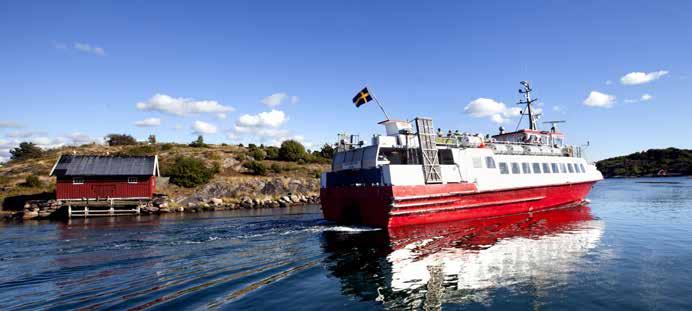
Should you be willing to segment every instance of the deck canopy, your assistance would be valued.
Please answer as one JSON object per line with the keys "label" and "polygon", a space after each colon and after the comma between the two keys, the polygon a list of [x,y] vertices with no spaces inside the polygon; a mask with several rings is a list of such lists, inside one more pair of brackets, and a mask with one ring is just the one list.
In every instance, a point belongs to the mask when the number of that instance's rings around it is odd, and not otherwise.
{"label": "deck canopy", "polygon": [[79,176],[159,176],[158,160],[157,156],[115,156],[81,155],[61,155],[51,171],[50,176],[62,177]]}

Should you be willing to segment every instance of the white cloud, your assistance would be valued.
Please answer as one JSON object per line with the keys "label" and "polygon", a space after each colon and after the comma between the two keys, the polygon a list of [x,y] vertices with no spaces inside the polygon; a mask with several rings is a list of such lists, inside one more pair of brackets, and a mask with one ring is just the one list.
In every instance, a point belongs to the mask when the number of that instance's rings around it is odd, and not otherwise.
{"label": "white cloud", "polygon": [[212,124],[201,121],[195,121],[192,127],[194,133],[201,135],[204,134],[213,134],[217,133],[218,130],[216,126]]}
{"label": "white cloud", "polygon": [[592,107],[597,107],[610,108],[614,104],[616,97],[612,95],[605,94],[597,91],[592,91],[589,95],[583,102],[583,104]]}
{"label": "white cloud", "polygon": [[46,135],[46,133],[45,132],[31,131],[11,131],[13,132],[9,132],[4,136],[12,138],[28,138],[34,136]]}
{"label": "white cloud", "polygon": [[649,94],[643,94],[640,99],[642,101],[648,101],[654,98],[653,97],[653,96]]}
{"label": "white cloud", "polygon": [[232,107],[222,105],[216,101],[210,100],[195,100],[188,98],[176,98],[163,94],[156,94],[146,101],[137,103],[136,106],[138,110],[153,111],[157,111],[180,116],[184,116],[192,114],[209,113],[219,114],[222,113],[228,113],[236,110]]}
{"label": "white cloud", "polygon": [[281,127],[290,119],[283,111],[277,110],[272,110],[267,112],[262,112],[254,115],[246,114],[239,117],[232,131],[228,133],[228,138],[235,141],[246,143],[261,143],[267,145],[279,146],[284,140],[295,139],[307,146],[313,145],[303,139],[302,135],[294,135],[288,130]]}
{"label": "white cloud", "polygon": [[[24,137],[20,140],[15,138],[8,140],[4,139],[0,139],[0,163],[9,160],[11,156],[10,150],[16,148],[21,142],[26,141],[31,142],[43,149],[50,149],[57,148],[68,145],[79,145],[91,143],[102,143],[103,139],[92,138],[85,134],[77,132],[65,136],[51,137],[45,136],[45,133],[40,136]],[[35,134],[41,132],[32,132]]]}
{"label": "white cloud", "polygon": [[80,145],[94,143],[100,144],[103,143],[103,138],[93,138],[85,134],[79,132],[75,132],[68,135],[67,136],[68,141],[69,139],[69,144],[74,145]]}
{"label": "white cloud", "polygon": [[[105,56],[105,53],[106,54],[104,49],[100,47],[86,43],[75,42],[73,45],[73,48],[79,51],[94,54],[100,56]],[[57,43],[55,47],[59,46]]]}
{"label": "white cloud", "polygon": [[20,128],[23,126],[19,124],[19,123],[11,121],[0,121],[0,128]]}
{"label": "white cloud", "polygon": [[498,102],[492,99],[484,98],[479,98],[472,101],[464,108],[464,112],[474,117],[489,117],[492,122],[499,123],[505,123],[509,118],[519,116],[521,112],[521,108],[514,107],[508,108],[504,103]]}
{"label": "white cloud", "polygon": [[288,99],[288,94],[282,92],[280,93],[275,93],[262,99],[261,102],[263,104],[270,108],[273,108],[278,106],[282,104],[284,100]]}
{"label": "white cloud", "polygon": [[217,112],[216,117],[219,119],[223,120],[227,118],[227,114],[225,113],[218,113]]}
{"label": "white cloud", "polygon": [[161,124],[161,120],[158,118],[146,118],[146,119],[134,122],[135,125],[139,127],[156,127],[160,125]]}
{"label": "white cloud", "polygon": [[236,125],[240,127],[252,127],[257,128],[270,127],[275,128],[279,127],[289,120],[283,111],[273,109],[268,112],[262,112],[258,114],[254,115],[247,114],[243,115],[237,120]]}
{"label": "white cloud", "polygon": [[620,78],[620,82],[624,85],[635,85],[648,83],[652,81],[656,80],[668,74],[670,72],[663,70],[652,72],[647,73],[643,72],[631,72]]}
{"label": "white cloud", "polygon": [[644,94],[638,99],[625,99],[624,102],[627,103],[632,103],[649,101],[654,98],[653,97],[653,96],[649,94]]}
{"label": "white cloud", "polygon": [[301,99],[297,96],[291,96],[291,101],[290,99],[291,104],[297,104],[300,100]]}

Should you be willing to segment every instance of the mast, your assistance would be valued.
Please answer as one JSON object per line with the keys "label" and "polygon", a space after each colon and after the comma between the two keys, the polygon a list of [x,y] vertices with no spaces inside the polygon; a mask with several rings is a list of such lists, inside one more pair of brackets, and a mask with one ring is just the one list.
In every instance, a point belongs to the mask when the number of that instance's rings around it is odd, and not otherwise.
{"label": "mast", "polygon": [[532,130],[537,130],[537,124],[536,126],[537,116],[533,113],[531,105],[538,98],[531,99],[530,93],[532,90],[530,86],[528,81],[521,81],[520,83],[525,89],[518,89],[519,93],[524,95],[524,100],[520,100],[519,105],[526,105],[527,111],[525,114],[522,110],[521,115],[528,115],[530,124],[529,129]]}

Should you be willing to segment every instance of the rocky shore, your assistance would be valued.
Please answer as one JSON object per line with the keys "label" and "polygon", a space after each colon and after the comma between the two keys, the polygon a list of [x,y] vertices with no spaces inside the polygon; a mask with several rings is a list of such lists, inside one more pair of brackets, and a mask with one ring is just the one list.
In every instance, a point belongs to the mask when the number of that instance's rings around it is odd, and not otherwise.
{"label": "rocky shore", "polygon": [[[190,202],[184,206],[172,204],[169,198],[165,196],[161,196],[157,197],[146,205],[140,206],[140,214],[145,215],[171,213],[195,213],[209,211],[220,211],[240,209],[280,208],[313,204],[320,204],[319,195],[288,194],[277,199],[254,199],[247,197],[242,197],[238,203],[233,200],[226,200],[219,198],[212,198],[207,201]],[[34,200],[26,203],[23,210],[14,212],[6,213],[2,216],[6,220],[21,220],[62,219],[66,218],[67,213],[64,209],[63,203],[57,200]]]}

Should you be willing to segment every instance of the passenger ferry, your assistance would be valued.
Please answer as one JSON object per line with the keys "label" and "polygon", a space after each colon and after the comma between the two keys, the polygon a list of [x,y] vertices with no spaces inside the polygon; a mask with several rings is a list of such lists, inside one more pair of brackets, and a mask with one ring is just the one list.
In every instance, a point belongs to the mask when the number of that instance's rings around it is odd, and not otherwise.
{"label": "passenger ferry", "polygon": [[582,204],[595,183],[604,178],[597,168],[583,159],[581,147],[564,144],[564,134],[558,131],[557,124],[564,121],[551,121],[551,130],[538,130],[537,115],[532,108],[531,89],[528,82],[522,81],[523,88],[519,91],[525,98],[519,103],[525,105],[522,115],[528,115],[529,128],[507,133],[500,127],[500,133],[494,136],[468,133],[435,131],[431,119],[419,117],[412,121],[386,120],[379,123],[385,127],[386,135],[373,135],[371,145],[366,145],[354,136],[341,135],[332,163],[332,171],[321,174],[321,202],[325,219],[342,223],[351,223],[380,227],[392,227],[514,214]]}

